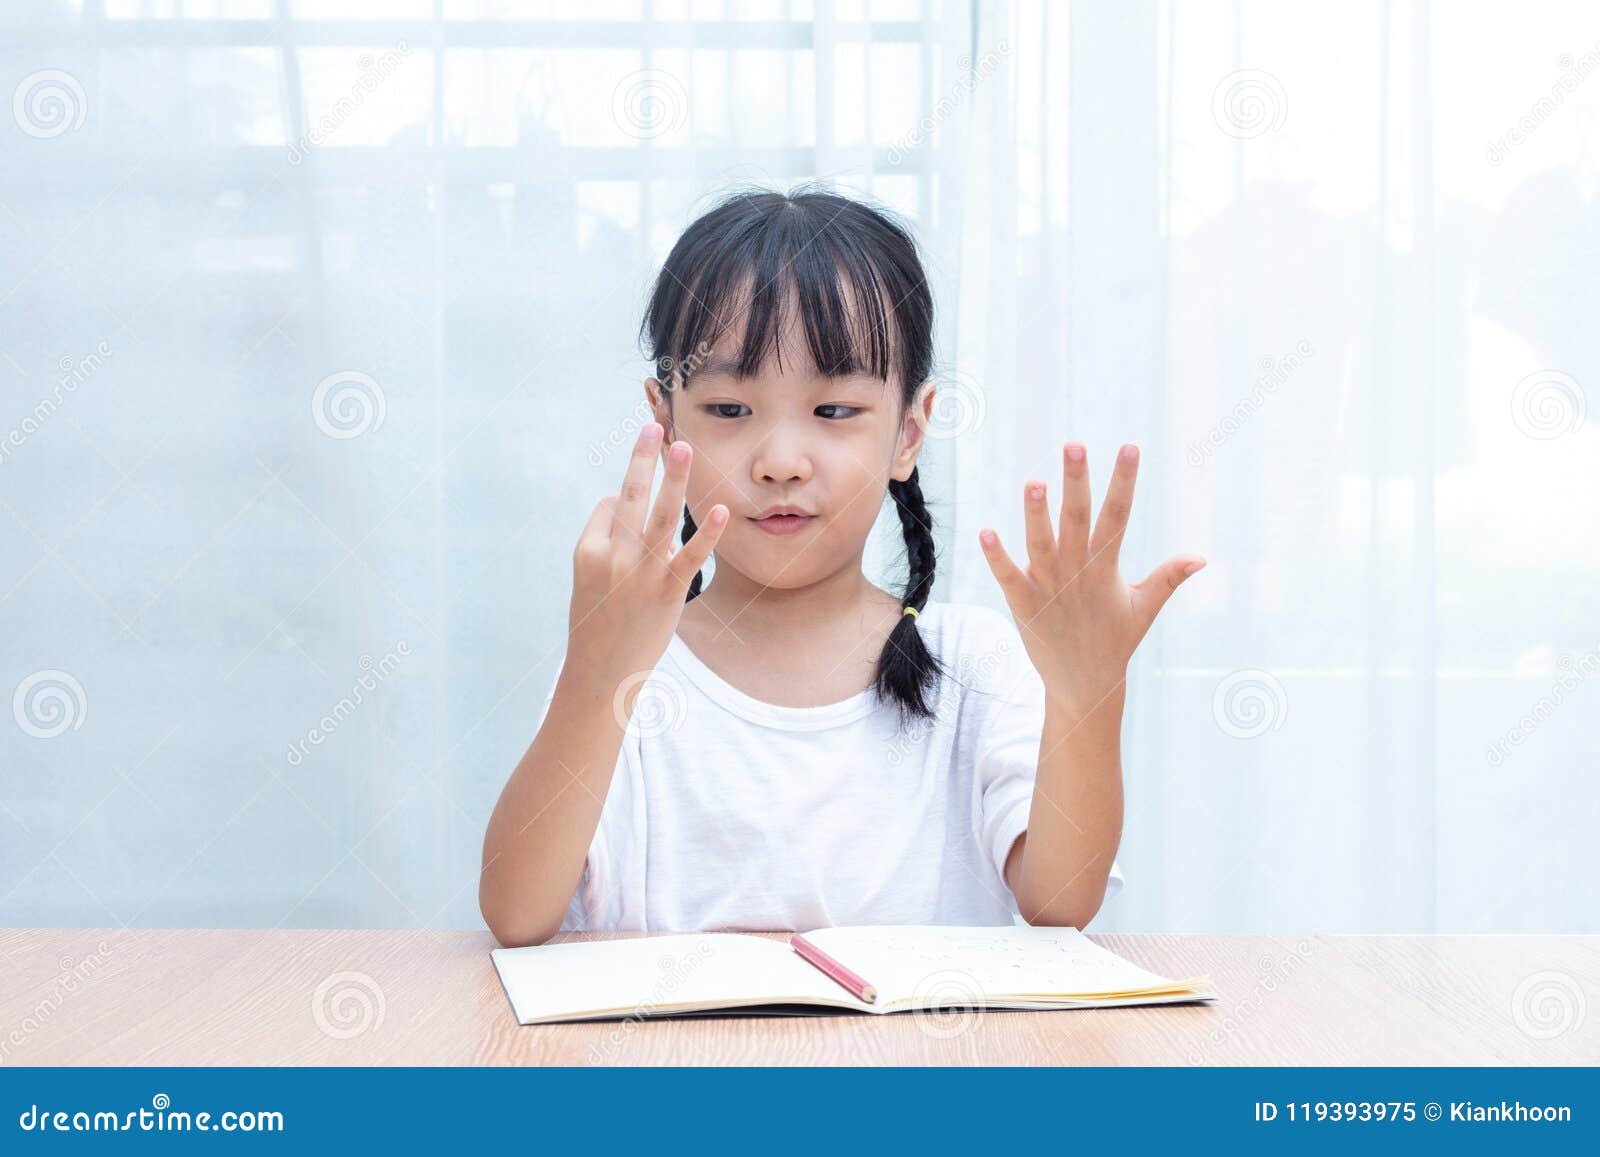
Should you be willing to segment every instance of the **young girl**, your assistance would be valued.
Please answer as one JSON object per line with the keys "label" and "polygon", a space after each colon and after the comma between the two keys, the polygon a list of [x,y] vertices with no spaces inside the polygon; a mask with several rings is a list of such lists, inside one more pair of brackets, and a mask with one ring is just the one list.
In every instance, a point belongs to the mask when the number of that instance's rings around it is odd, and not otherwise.
{"label": "young girl", "polygon": [[[975,605],[931,603],[936,543],[916,468],[932,406],[932,301],[912,236],[883,211],[824,191],[737,193],[695,222],[675,245],[656,283],[644,327],[659,373],[644,384],[656,420],[640,433],[620,489],[597,504],[575,547],[568,647],[536,735],[503,791],[487,827],[480,887],[481,913],[502,945],[536,944],[564,930],[804,930],[836,924],[1087,924],[1123,881],[1116,861],[1123,811],[1119,741],[1126,665],[1162,605],[1203,559],[1176,556],[1130,588],[1116,564],[1133,494],[1137,449],[1124,445],[1091,534],[1089,481],[1082,444],[1066,443],[1060,524],[1052,526],[1043,482],[1024,487],[1027,563],[1020,569],[989,529],[978,540],[1012,615]],[[897,597],[862,574],[863,552],[887,491],[903,529],[909,578]],[[658,455],[666,473],[657,502],[649,504]],[[713,578],[702,587],[701,568],[715,549]],[[671,540],[682,507],[681,549]]]}

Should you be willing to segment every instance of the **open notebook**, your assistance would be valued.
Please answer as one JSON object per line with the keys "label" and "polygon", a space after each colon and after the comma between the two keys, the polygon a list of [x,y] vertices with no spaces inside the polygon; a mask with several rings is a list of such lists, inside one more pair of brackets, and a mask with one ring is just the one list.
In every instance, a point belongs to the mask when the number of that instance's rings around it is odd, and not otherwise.
{"label": "open notebook", "polygon": [[[877,1014],[946,1007],[1054,1009],[1215,1000],[1205,977],[1173,981],[1137,967],[1068,927],[1003,926],[981,927],[884,925],[830,927],[782,940],[737,933],[693,933],[494,949],[491,955],[519,1023],[691,1015],[730,1010],[751,1014],[851,1011]],[[862,999],[851,990],[857,979],[867,982],[873,999]],[[824,969],[844,966],[839,980]]]}

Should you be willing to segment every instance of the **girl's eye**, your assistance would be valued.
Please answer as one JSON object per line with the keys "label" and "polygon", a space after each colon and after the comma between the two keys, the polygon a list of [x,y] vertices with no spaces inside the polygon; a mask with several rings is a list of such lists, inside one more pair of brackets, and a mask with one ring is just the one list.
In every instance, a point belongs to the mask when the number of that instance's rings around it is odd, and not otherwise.
{"label": "girl's eye", "polygon": [[[706,411],[719,418],[733,419],[745,416],[738,411],[749,412],[749,408],[741,403],[712,403],[703,407]],[[861,407],[853,407],[840,404],[826,404],[816,408],[820,416],[836,420],[841,420],[862,412]],[[835,411],[839,413],[831,413],[827,411]]]}

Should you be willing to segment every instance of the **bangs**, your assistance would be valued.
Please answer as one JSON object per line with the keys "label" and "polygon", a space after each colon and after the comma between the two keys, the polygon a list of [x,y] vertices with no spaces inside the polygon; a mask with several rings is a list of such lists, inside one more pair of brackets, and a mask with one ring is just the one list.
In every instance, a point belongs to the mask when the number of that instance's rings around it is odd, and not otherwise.
{"label": "bangs", "polygon": [[[783,371],[783,334],[799,332],[816,371],[827,377],[868,376],[888,383],[897,371],[905,388],[923,373],[896,353],[918,345],[903,329],[920,323],[914,315],[927,293],[919,265],[896,258],[909,240],[891,223],[862,206],[840,198],[816,195],[787,198],[774,192],[734,198],[696,223],[677,244],[658,280],[646,324],[652,336],[659,378],[670,390],[685,387],[716,344],[743,317],[734,373],[742,379],[757,374],[771,357]],[[899,317],[902,307],[914,316]]]}

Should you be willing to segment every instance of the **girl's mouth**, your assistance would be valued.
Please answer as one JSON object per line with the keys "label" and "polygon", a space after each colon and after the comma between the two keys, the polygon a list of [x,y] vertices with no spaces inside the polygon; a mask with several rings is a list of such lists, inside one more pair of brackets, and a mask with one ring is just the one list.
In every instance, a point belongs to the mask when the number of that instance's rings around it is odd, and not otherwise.
{"label": "girl's mouth", "polygon": [[752,520],[756,526],[770,534],[777,535],[790,535],[803,530],[815,520],[815,516],[806,515],[780,514]]}

